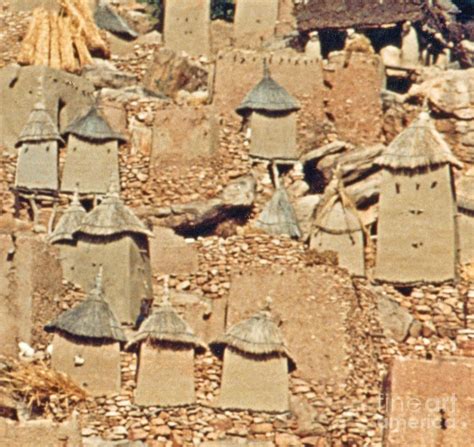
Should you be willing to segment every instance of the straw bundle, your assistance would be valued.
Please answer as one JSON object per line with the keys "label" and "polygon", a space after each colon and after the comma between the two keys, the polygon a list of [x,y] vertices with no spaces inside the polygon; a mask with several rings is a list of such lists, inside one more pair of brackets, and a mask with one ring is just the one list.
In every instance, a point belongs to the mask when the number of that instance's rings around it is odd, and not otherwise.
{"label": "straw bundle", "polygon": [[16,401],[25,402],[30,410],[33,408],[46,416],[51,415],[56,415],[59,410],[69,411],[72,407],[85,400],[87,396],[86,391],[75,384],[64,374],[55,371],[47,367],[45,363],[41,362],[24,363],[19,361],[2,359],[3,366],[0,370],[0,387],[3,391],[5,395]]}
{"label": "straw bundle", "polygon": [[48,12],[42,8],[35,9],[32,19],[22,45],[18,58],[18,62],[23,65],[41,65],[76,73],[83,66],[93,63],[91,53],[103,57],[110,57],[110,52],[107,43],[101,35],[94,21],[91,10],[85,0],[59,0],[61,8],[59,12]]}

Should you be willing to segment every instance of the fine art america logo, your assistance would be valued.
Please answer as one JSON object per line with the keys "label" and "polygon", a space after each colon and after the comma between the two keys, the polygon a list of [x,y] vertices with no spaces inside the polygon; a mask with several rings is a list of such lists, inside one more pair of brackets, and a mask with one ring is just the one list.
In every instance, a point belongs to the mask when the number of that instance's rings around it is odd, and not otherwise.
{"label": "fine art america logo", "polygon": [[399,435],[411,430],[418,431],[465,429],[468,425],[466,420],[462,418],[460,412],[458,412],[458,399],[456,394],[425,398],[420,398],[413,396],[393,396],[390,400],[390,404],[387,403],[385,413],[387,416],[384,421],[384,430],[388,431],[390,437]]}

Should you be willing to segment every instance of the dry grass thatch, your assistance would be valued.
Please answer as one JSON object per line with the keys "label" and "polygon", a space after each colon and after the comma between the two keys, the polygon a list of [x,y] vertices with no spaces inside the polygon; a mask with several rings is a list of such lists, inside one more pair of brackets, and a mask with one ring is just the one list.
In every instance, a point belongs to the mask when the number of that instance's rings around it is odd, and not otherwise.
{"label": "dry grass thatch", "polygon": [[45,416],[53,415],[57,414],[58,409],[69,410],[76,405],[86,399],[87,395],[86,391],[71,381],[67,375],[55,371],[46,366],[44,362],[37,361],[27,363],[18,361],[11,359],[1,358],[2,366],[0,369],[0,389],[2,390],[3,396],[11,405],[11,402],[20,402],[28,408]]}
{"label": "dry grass thatch", "polygon": [[100,142],[115,140],[122,142],[127,141],[123,136],[113,130],[104,118],[99,113],[96,107],[92,106],[85,115],[80,116],[68,125],[64,132],[65,135],[70,134],[74,135],[83,139]]}
{"label": "dry grass thatch", "polygon": [[294,369],[296,365],[287,347],[280,330],[277,325],[273,322],[268,311],[260,311],[248,319],[238,323],[233,326],[221,337],[210,344],[210,348],[215,354],[220,355],[226,347],[230,347],[245,354],[249,354],[258,356],[281,355],[288,358],[290,370]]}
{"label": "dry grass thatch", "polygon": [[87,0],[59,0],[60,6],[59,12],[47,11],[43,8],[36,8],[33,13],[32,19],[23,41],[21,49],[17,59],[20,65],[41,65],[76,73],[80,68],[93,62],[91,54],[107,58],[110,57],[110,50],[106,41],[100,33],[95,23]]}
{"label": "dry grass thatch", "polygon": [[58,223],[50,237],[49,240],[52,243],[63,241],[73,241],[74,237],[73,235],[78,229],[85,218],[87,213],[79,201],[78,195],[75,194],[69,206],[61,217]]}
{"label": "dry grass thatch", "polygon": [[66,311],[60,315],[53,321],[45,326],[45,330],[49,332],[63,332],[71,336],[97,340],[126,342],[126,337],[118,321],[106,301],[104,300],[100,276],[96,282],[96,287],[92,290],[84,301],[72,309]]}
{"label": "dry grass thatch", "polygon": [[148,340],[152,342],[165,342],[182,346],[190,346],[198,352],[202,352],[206,349],[206,345],[196,336],[191,328],[186,321],[179,316],[173,307],[169,304],[165,303],[152,313],[142,324],[138,332],[132,340],[127,344],[127,348],[131,346]]}
{"label": "dry grass thatch", "polygon": [[250,91],[239,106],[237,107],[236,112],[241,115],[246,115],[253,111],[280,112],[290,112],[299,110],[300,106],[297,100],[288,93],[285,89],[272,79],[267,68],[265,66],[263,79]]}
{"label": "dry grass thatch", "polygon": [[53,141],[59,141],[60,143],[64,143],[59,133],[57,126],[53,121],[51,117],[46,110],[45,106],[42,102],[38,102],[34,107],[30,115],[26,124],[21,131],[17,144],[32,142]]}
{"label": "dry grass thatch", "polygon": [[135,234],[140,234],[149,237],[154,237],[153,233],[147,228],[123,202],[117,193],[113,192],[109,192],[101,203],[92,210],[85,218],[76,233],[81,233],[91,236],[112,236],[130,233]]}
{"label": "dry grass thatch", "polygon": [[376,159],[376,164],[390,169],[399,170],[413,170],[434,167],[448,163],[461,169],[462,165],[453,155],[448,145],[440,134],[436,129],[428,113],[422,112],[416,120],[407,128],[398,135],[387,148],[381,156]]}
{"label": "dry grass thatch", "polygon": [[298,222],[296,215],[287,193],[284,187],[277,188],[269,202],[265,206],[257,220],[256,227],[261,229],[270,234],[286,234],[293,238],[300,238],[302,234]]}

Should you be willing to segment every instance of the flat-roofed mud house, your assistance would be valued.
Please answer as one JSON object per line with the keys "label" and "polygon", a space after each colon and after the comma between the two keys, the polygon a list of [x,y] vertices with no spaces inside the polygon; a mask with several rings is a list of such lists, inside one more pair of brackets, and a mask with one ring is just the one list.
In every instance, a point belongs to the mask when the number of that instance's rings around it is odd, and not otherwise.
{"label": "flat-roofed mud house", "polygon": [[74,283],[81,281],[77,276],[77,265],[81,262],[78,258],[77,241],[74,234],[79,228],[87,214],[85,209],[81,204],[76,191],[71,202],[60,218],[49,239],[50,243],[58,246],[60,251],[60,262],[62,267],[64,280],[65,279]]}
{"label": "flat-roofed mud house", "polygon": [[103,199],[84,219],[74,235],[77,240],[77,279],[81,286],[87,289],[92,285],[98,266],[102,266],[104,270],[104,284],[105,298],[120,322],[134,324],[139,315],[142,299],[151,299],[151,275],[149,253],[148,237],[153,237],[153,233],[148,229],[122,201],[117,190],[112,185],[111,190]]}
{"label": "flat-roofed mud house", "polygon": [[139,344],[139,362],[137,374],[137,387],[135,391],[135,404],[143,406],[173,406],[193,404],[196,400],[194,380],[194,356],[196,352],[201,353],[206,349],[205,344],[196,336],[191,328],[177,313],[166,297],[160,305],[142,324],[136,336],[128,343],[127,347]]}
{"label": "flat-roofed mud house", "polygon": [[79,385],[85,388],[93,395],[102,395],[120,392],[120,342],[126,342],[125,336],[118,321],[105,300],[102,287],[101,274],[98,273],[95,286],[84,301],[75,307],[61,314],[53,321],[45,326],[46,331],[54,333],[51,363],[53,368],[67,374]]}
{"label": "flat-roofed mud house", "polygon": [[251,133],[250,156],[257,158],[271,160],[294,160],[298,159],[296,113],[300,108],[298,101],[294,98],[280,85],[271,77],[267,66],[265,63],[263,79],[250,91],[235,111],[249,121]]}
{"label": "flat-roofed mud house", "polygon": [[214,353],[223,359],[223,368],[220,394],[216,405],[221,408],[249,410],[272,412],[284,412],[289,410],[289,380],[288,375],[296,366],[287,348],[281,333],[276,324],[272,321],[270,311],[266,309],[257,313],[250,318],[236,324],[229,329],[223,337],[211,342],[210,347]]}
{"label": "flat-roofed mud house", "polygon": [[379,210],[377,250],[375,276],[377,280],[405,286],[421,283],[438,283],[456,279],[457,250],[455,220],[455,202],[452,184],[451,168],[461,166],[442,137],[437,131],[428,113],[422,112],[414,122],[397,136],[376,161],[384,170],[381,184]]}
{"label": "flat-roofed mud house", "polygon": [[462,176],[456,186],[456,196],[458,211],[458,232],[459,238],[460,260],[462,264],[474,263],[474,168],[472,168]]}
{"label": "flat-roofed mud house", "polygon": [[314,229],[311,233],[310,242],[310,248],[320,252],[331,251],[337,253],[339,266],[345,268],[352,274],[359,276],[365,276],[364,237],[361,220],[358,216],[355,206],[351,205],[350,200],[344,190],[340,179],[335,178],[327,187],[324,195],[316,211],[316,217],[314,223]]}
{"label": "flat-roofed mud house", "polygon": [[59,187],[59,177],[58,173],[59,163],[59,144],[64,143],[61,137],[57,126],[49,114],[46,110],[44,103],[41,101],[36,103],[25,125],[20,134],[17,144],[19,148],[15,182],[15,187],[18,192],[25,191],[57,192]]}
{"label": "flat-roofed mud house", "polygon": [[66,128],[64,133],[68,139],[67,150],[62,179],[61,190],[65,192],[73,192],[77,188],[80,193],[97,194],[104,194],[108,191],[111,178],[119,180],[119,167],[118,144],[125,142],[124,137],[114,131],[93,105],[86,114],[77,118]]}

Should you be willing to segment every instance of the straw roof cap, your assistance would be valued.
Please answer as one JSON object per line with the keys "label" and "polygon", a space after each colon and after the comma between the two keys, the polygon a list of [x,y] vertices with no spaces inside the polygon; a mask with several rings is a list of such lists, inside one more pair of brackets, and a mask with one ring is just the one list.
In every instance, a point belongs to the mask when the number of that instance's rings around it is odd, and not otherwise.
{"label": "straw roof cap", "polygon": [[122,342],[127,341],[118,321],[107,303],[104,299],[102,285],[101,271],[97,277],[95,286],[84,301],[75,307],[59,315],[56,319],[45,326],[46,332],[64,332],[72,336],[94,339],[117,341]]}
{"label": "straw roof cap", "polygon": [[265,310],[259,312],[247,319],[234,325],[221,337],[211,343],[210,348],[218,355],[224,348],[229,347],[246,354],[257,355],[263,356],[273,354],[279,354],[288,358],[290,370],[296,369],[296,364],[289,352],[280,330],[272,319],[269,311]]}
{"label": "straw roof cap", "polygon": [[456,185],[456,197],[458,208],[466,210],[474,213],[474,168],[471,168],[467,173],[460,178]]}
{"label": "straw roof cap", "polygon": [[280,112],[290,112],[299,110],[300,106],[297,100],[292,96],[270,76],[267,66],[265,64],[264,71],[264,77],[246,96],[240,105],[237,107],[236,112],[241,115],[245,115],[253,111]]}
{"label": "straw roof cap", "polygon": [[37,102],[29,116],[28,120],[21,132],[18,140],[17,145],[28,142],[33,142],[56,141],[64,143],[59,133],[57,125],[53,121],[53,120],[47,111],[43,102]]}
{"label": "straw roof cap", "polygon": [[184,319],[180,317],[170,303],[166,302],[159,306],[142,324],[138,332],[127,345],[127,347],[149,340],[149,341],[168,342],[173,344],[189,346],[200,352],[206,350],[206,346],[194,333],[190,326]]}
{"label": "straw roof cap", "polygon": [[256,227],[261,229],[270,234],[285,234],[295,238],[300,238],[302,234],[299,225],[295,212],[287,193],[283,187],[278,187],[271,198],[264,207],[255,224]]}
{"label": "straw roof cap", "polygon": [[448,145],[440,134],[436,129],[428,113],[423,111],[416,120],[396,137],[380,157],[376,159],[376,164],[387,168],[396,169],[417,169],[446,164],[448,163],[457,167],[462,167],[462,165],[453,155]]}
{"label": "straw roof cap", "polygon": [[74,234],[78,229],[85,218],[87,214],[80,202],[76,191],[69,206],[61,217],[49,239],[51,243],[62,241],[74,241]]}
{"label": "straw roof cap", "polygon": [[113,130],[104,118],[99,113],[95,105],[93,105],[85,115],[80,116],[67,126],[64,132],[64,135],[72,134],[83,139],[102,142],[105,141],[116,140],[124,143],[126,140],[123,136]]}
{"label": "straw roof cap", "polygon": [[110,236],[129,233],[141,234],[150,237],[154,237],[153,233],[141,221],[123,202],[115,189],[107,193],[101,203],[89,212],[76,231],[85,234],[92,236]]}

